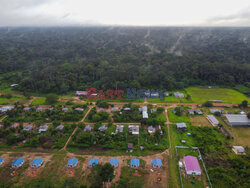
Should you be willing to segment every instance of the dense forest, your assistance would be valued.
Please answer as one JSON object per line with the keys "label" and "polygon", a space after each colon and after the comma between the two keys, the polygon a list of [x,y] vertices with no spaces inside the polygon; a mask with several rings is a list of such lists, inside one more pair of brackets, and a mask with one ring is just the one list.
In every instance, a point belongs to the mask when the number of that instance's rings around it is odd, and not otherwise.
{"label": "dense forest", "polygon": [[93,87],[100,89],[124,89],[128,87],[158,89],[166,89],[170,90],[179,89],[192,85],[220,85],[232,87],[238,84],[244,85],[250,88],[250,28],[206,28],[148,27],[73,27],[71,28],[0,28],[0,74],[1,82],[14,83],[19,84],[16,89],[22,91],[39,92],[48,93],[52,92],[61,93]]}

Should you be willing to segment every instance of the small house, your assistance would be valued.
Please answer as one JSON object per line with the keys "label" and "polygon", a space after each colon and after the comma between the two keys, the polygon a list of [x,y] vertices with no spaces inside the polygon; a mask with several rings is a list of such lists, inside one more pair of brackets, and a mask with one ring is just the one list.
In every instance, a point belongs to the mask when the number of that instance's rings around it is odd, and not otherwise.
{"label": "small house", "polygon": [[43,107],[38,107],[36,110],[36,112],[42,112],[44,110]]}
{"label": "small house", "polygon": [[100,159],[94,158],[90,159],[90,160],[88,164],[88,167],[91,168],[98,164],[99,160]]}
{"label": "small house", "polygon": [[64,129],[64,125],[58,125],[56,128],[56,130],[58,130],[62,131]]}
{"label": "small house", "polygon": [[81,96],[85,97],[89,94],[88,93],[87,91],[76,91],[75,94],[75,96]]}
{"label": "small house", "polygon": [[245,154],[245,149],[241,146],[233,146],[232,149],[237,155],[245,155],[246,153]]}
{"label": "small house", "polygon": [[82,108],[78,108],[80,107],[74,109],[79,112],[83,112],[85,110]]}
{"label": "small house", "polygon": [[48,129],[49,128],[48,125],[42,125],[44,126],[40,126],[38,131],[39,133],[46,132]]}
{"label": "small house", "polygon": [[182,122],[183,123],[176,123],[177,129],[179,132],[185,131],[187,128],[187,127],[186,123]]}
{"label": "small house", "polygon": [[201,169],[197,158],[192,156],[184,156],[184,164],[187,176],[188,175],[201,175]]}
{"label": "small house", "polygon": [[22,111],[27,112],[31,112],[31,108],[30,107],[26,107],[22,109],[24,110]]}
{"label": "small house", "polygon": [[164,92],[164,96],[167,97],[169,96],[169,93],[168,92]]}
{"label": "small house", "polygon": [[0,112],[6,112],[14,109],[16,107],[12,106],[2,106],[4,107],[0,107]]}
{"label": "small house", "polygon": [[0,166],[3,164],[4,160],[3,158],[0,158]]}
{"label": "small house", "polygon": [[35,158],[31,164],[31,167],[34,168],[40,168],[38,167],[42,166],[43,162],[43,159],[41,158],[36,158],[36,160]]}
{"label": "small house", "polygon": [[128,107],[127,107],[122,110],[126,111],[130,111],[132,109]]}
{"label": "small house", "polygon": [[208,111],[212,114],[218,113],[223,114],[224,114],[224,109],[211,109]]}
{"label": "small house", "polygon": [[23,130],[28,131],[28,132],[32,130],[32,125],[30,124],[26,126],[23,128]]}
{"label": "small house", "polygon": [[118,133],[122,133],[124,128],[124,126],[122,125],[117,125],[116,128],[116,135]]}
{"label": "small house", "polygon": [[159,98],[159,92],[151,92],[151,97],[157,98],[158,96]]}
{"label": "small house", "polygon": [[120,109],[117,107],[112,107],[111,110],[113,112],[118,111]]}
{"label": "small house", "polygon": [[174,96],[177,98],[184,98],[184,94],[179,92],[174,92]]}
{"label": "small house", "polygon": [[0,124],[0,129],[4,127],[2,126],[4,125]]}
{"label": "small house", "polygon": [[130,167],[133,168],[139,168],[140,160],[136,158],[134,158],[130,160]]}
{"label": "small house", "polygon": [[98,107],[97,112],[104,112],[106,110],[103,108],[99,108]]}
{"label": "small house", "polygon": [[20,158],[16,159],[11,165],[12,168],[19,168],[23,165],[24,161],[24,159]]}
{"label": "small house", "polygon": [[152,126],[148,126],[148,133],[153,134],[154,134],[156,130],[157,129]]}
{"label": "small house", "polygon": [[139,135],[139,125],[129,125],[129,133],[133,135]]}
{"label": "small house", "polygon": [[110,164],[115,168],[117,168],[119,163],[119,160],[117,158],[114,158],[110,159]]}
{"label": "small house", "polygon": [[100,132],[104,132],[107,128],[106,125],[103,125],[98,128],[98,129]]}
{"label": "small house", "polygon": [[150,91],[145,91],[144,93],[145,97],[150,97]]}
{"label": "small house", "polygon": [[219,121],[212,115],[207,115],[206,117],[210,123],[214,126],[218,126],[219,125]]}
{"label": "small house", "polygon": [[18,123],[14,123],[9,127],[12,128],[16,129],[18,127]]}
{"label": "small house", "polygon": [[155,108],[153,108],[149,111],[152,113],[158,112],[157,111],[157,109]]}
{"label": "small house", "polygon": [[68,112],[68,108],[66,107],[64,108],[62,108],[62,112]]}
{"label": "small house", "polygon": [[84,132],[91,132],[92,131],[92,127],[89,125],[88,125],[84,127]]}
{"label": "small house", "polygon": [[161,159],[157,158],[153,159],[152,162],[153,168],[161,168],[162,164],[162,163]]}
{"label": "small house", "polygon": [[70,168],[75,168],[77,166],[78,160],[77,158],[72,158],[68,160],[67,167]]}

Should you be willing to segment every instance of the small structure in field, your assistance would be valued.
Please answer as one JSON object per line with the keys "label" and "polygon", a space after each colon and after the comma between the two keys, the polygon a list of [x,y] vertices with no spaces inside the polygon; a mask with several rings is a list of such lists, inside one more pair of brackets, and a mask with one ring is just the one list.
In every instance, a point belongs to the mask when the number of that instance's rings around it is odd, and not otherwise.
{"label": "small structure in field", "polygon": [[36,107],[36,112],[42,112],[44,110],[43,107],[38,107],[37,109]]}
{"label": "small structure in field", "polygon": [[64,128],[64,126],[62,125],[58,125],[56,128],[56,130],[58,130],[62,131]]}
{"label": "small structure in field", "polygon": [[34,168],[40,168],[38,167],[42,166],[43,162],[43,159],[41,158],[36,158],[36,160],[35,158],[31,164],[31,167]]}
{"label": "small structure in field", "polygon": [[3,164],[4,160],[3,158],[0,158],[0,166]]}
{"label": "small structure in field", "polygon": [[31,131],[33,126],[30,124],[26,126],[22,129],[29,132],[30,131]]}
{"label": "small structure in field", "polygon": [[77,158],[72,158],[68,160],[67,167],[70,168],[75,168],[77,166],[78,160]]}
{"label": "small structure in field", "polygon": [[136,158],[134,158],[130,160],[130,167],[132,168],[136,168],[134,169],[139,168],[140,160]]}
{"label": "small structure in field", "polygon": [[48,125],[45,124],[45,125],[40,126],[38,132],[39,133],[46,132],[48,129],[49,128]]}
{"label": "small structure in field", "polygon": [[152,162],[153,168],[161,168],[162,164],[162,163],[161,159],[157,158],[153,159]]}
{"label": "small structure in field", "polygon": [[16,123],[14,123],[9,127],[12,128],[16,129],[18,126],[18,124]]}
{"label": "small structure in field", "polygon": [[86,125],[84,128],[84,132],[91,132],[92,131],[92,127],[90,125]]}
{"label": "small structure in field", "polygon": [[159,92],[151,92],[150,96],[153,98],[155,98],[159,97]]}
{"label": "small structure in field", "polygon": [[133,150],[133,143],[128,143],[127,147],[128,145],[128,149]]}
{"label": "small structure in field", "polygon": [[206,116],[209,122],[214,126],[218,126],[219,125],[219,121],[212,115],[208,115]]}
{"label": "small structure in field", "polygon": [[233,146],[232,149],[237,155],[245,155],[246,154],[245,149],[241,146]]}
{"label": "small structure in field", "polygon": [[99,160],[100,159],[94,158],[90,159],[90,160],[88,164],[88,167],[91,168],[98,164]]}
{"label": "small structure in field", "polygon": [[152,126],[148,126],[148,133],[153,134],[154,134],[156,130],[157,129]]}
{"label": "small structure in field", "polygon": [[113,112],[118,111],[120,109],[117,107],[112,107],[111,110]]}
{"label": "small structure in field", "polygon": [[217,113],[224,114],[224,109],[210,109],[209,112],[213,114]]}
{"label": "small structure in field", "polygon": [[186,174],[191,175],[201,175],[201,169],[197,158],[192,156],[184,156],[184,164],[186,172]]}
{"label": "small structure in field", "polygon": [[117,158],[114,158],[110,159],[110,164],[115,168],[117,168],[119,163],[119,160]]}
{"label": "small structure in field", "polygon": [[23,165],[24,161],[24,159],[20,158],[16,159],[11,165],[11,167],[16,169],[21,167]]}
{"label": "small structure in field", "polygon": [[14,109],[16,107],[12,106],[2,106],[4,107],[0,107],[0,112],[6,112]]}
{"label": "small structure in field", "polygon": [[167,97],[169,96],[169,92],[164,92],[164,96]]}
{"label": "small structure in field", "polygon": [[129,125],[129,133],[133,135],[139,135],[139,125]]}
{"label": "small structure in field", "polygon": [[104,132],[107,128],[106,125],[103,125],[98,128],[98,129],[100,132]]}
{"label": "small structure in field", "polygon": [[82,112],[84,111],[84,108],[77,107],[79,108],[75,108],[75,111]]}
{"label": "small structure in field", "polygon": [[31,108],[30,107],[26,107],[22,109],[24,110],[22,111],[27,112],[31,112]]}
{"label": "small structure in field", "polygon": [[81,96],[86,97],[88,94],[88,92],[86,91],[76,91],[75,96]]}
{"label": "small structure in field", "polygon": [[122,133],[124,128],[124,125],[117,125],[116,128],[116,133],[115,131],[116,135],[118,133]]}
{"label": "small structure in field", "polygon": [[142,112],[142,117],[145,119],[149,118],[148,117],[147,106],[144,106],[141,108]]}
{"label": "small structure in field", "polygon": [[65,108],[62,108],[62,112],[68,112],[69,109],[67,107],[63,107]]}
{"label": "small structure in field", "polygon": [[247,116],[247,115],[231,114],[227,114],[225,115],[227,123],[232,126],[250,126],[250,120]]}
{"label": "small structure in field", "polygon": [[106,110],[103,108],[97,108],[97,112],[104,112]]}
{"label": "small structure in field", "polygon": [[186,123],[182,122],[183,123],[176,123],[177,129],[179,132],[182,132],[186,130],[187,128],[187,127]]}
{"label": "small structure in field", "polygon": [[174,92],[174,96],[177,98],[184,98],[184,94],[179,92]]}
{"label": "small structure in field", "polygon": [[194,115],[194,114],[201,115],[203,114],[201,110],[199,109],[189,109],[188,112],[189,114]]}

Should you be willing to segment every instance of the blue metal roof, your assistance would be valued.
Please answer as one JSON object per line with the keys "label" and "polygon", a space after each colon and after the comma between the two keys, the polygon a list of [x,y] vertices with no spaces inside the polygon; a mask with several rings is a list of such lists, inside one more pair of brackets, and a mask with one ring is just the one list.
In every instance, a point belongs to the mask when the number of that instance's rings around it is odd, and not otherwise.
{"label": "blue metal roof", "polygon": [[116,168],[118,166],[119,162],[120,161],[116,158],[112,158],[111,160],[110,158],[110,164],[114,166]]}
{"label": "blue metal roof", "polygon": [[75,167],[77,165],[78,161],[78,159],[76,158],[72,158],[68,160],[67,166],[70,166]]}
{"label": "blue metal roof", "polygon": [[36,158],[36,160],[35,158],[31,164],[32,166],[36,166],[34,165],[38,166],[42,164],[43,163],[43,159],[41,158]]}
{"label": "blue metal roof", "polygon": [[134,158],[130,160],[130,166],[132,167],[137,166],[135,167],[139,167],[140,161],[139,159],[135,158]]}
{"label": "blue metal roof", "polygon": [[153,167],[156,168],[160,168],[162,166],[162,162],[161,159],[156,158],[152,160]]}
{"label": "blue metal roof", "polygon": [[91,158],[88,164],[88,166],[92,166],[98,164],[99,159],[95,158],[92,159]]}
{"label": "blue metal roof", "polygon": [[0,158],[0,163],[2,163],[4,161],[3,158]]}
{"label": "blue metal roof", "polygon": [[11,165],[14,166],[14,165],[18,167],[22,165],[24,163],[24,159],[20,158],[16,159]]}

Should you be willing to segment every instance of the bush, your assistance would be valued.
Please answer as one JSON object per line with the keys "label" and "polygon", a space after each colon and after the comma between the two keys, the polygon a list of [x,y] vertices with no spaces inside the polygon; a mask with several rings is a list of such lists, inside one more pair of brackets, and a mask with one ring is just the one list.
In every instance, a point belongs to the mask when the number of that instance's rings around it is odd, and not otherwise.
{"label": "bush", "polygon": [[213,103],[211,101],[207,101],[201,106],[208,107],[213,107]]}

